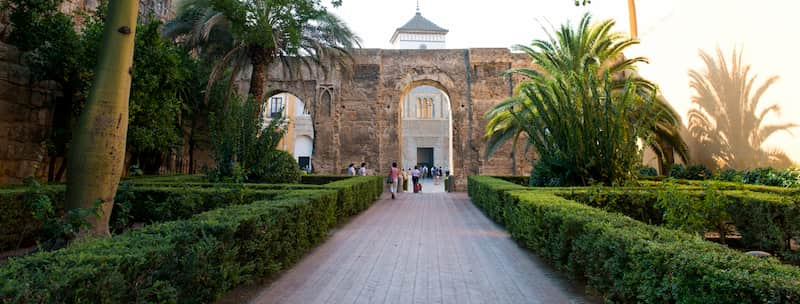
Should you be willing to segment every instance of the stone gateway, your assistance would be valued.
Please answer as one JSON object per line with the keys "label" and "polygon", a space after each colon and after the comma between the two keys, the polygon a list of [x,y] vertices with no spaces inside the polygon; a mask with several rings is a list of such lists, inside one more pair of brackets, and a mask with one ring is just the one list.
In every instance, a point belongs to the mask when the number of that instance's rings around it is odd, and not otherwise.
{"label": "stone gateway", "polygon": [[[273,66],[264,87],[271,95],[286,92],[296,95],[305,102],[311,114],[314,129],[312,162],[316,173],[342,174],[349,163],[367,162],[373,173],[379,175],[387,172],[392,162],[402,163],[402,135],[405,98],[413,88],[427,85],[441,90],[449,98],[452,121],[452,163],[450,168],[455,177],[455,189],[462,192],[466,187],[466,176],[477,174],[528,174],[533,153],[523,155],[523,144],[516,153],[511,153],[511,145],[507,144],[487,160],[484,155],[485,143],[483,136],[486,123],[483,116],[495,104],[510,96],[518,79],[502,75],[505,70],[517,67],[532,67],[528,57],[523,54],[512,53],[507,49],[479,49],[402,50],[364,49],[354,50],[351,58],[337,64],[332,60],[317,67],[309,67],[301,65]],[[240,91],[247,92],[248,79],[238,79]],[[242,75],[250,75],[246,70]],[[414,164],[401,164],[406,167]]]}

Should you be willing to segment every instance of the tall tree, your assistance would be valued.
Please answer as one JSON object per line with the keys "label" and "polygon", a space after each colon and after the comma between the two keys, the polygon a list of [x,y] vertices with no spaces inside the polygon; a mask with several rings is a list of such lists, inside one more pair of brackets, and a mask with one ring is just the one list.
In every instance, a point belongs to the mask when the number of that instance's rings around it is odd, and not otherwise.
{"label": "tall tree", "polygon": [[[680,118],[664,99],[658,96],[655,84],[638,76],[636,72],[636,64],[648,62],[645,57],[625,58],[623,51],[639,41],[611,31],[615,23],[613,20],[605,20],[593,25],[590,14],[585,14],[576,28],[569,24],[562,25],[558,30],[548,31],[548,39],[535,39],[530,46],[516,45],[514,48],[527,54],[538,67],[534,69],[525,68],[511,69],[509,73],[525,76],[528,82],[545,82],[569,74],[581,75],[585,78],[590,77],[601,78],[607,74],[612,75],[609,90],[620,92],[632,81],[636,89],[635,96],[641,101],[655,99],[655,106],[659,115],[655,117],[655,124],[650,125],[653,140],[648,141],[649,146],[655,151],[661,160],[670,159],[665,146],[672,146],[684,161],[688,161],[688,149],[680,134]],[[497,135],[509,133],[509,128],[518,130],[522,127],[521,123],[499,123],[503,120],[507,120],[512,117],[501,113],[513,110],[515,102],[497,104],[486,118],[490,120],[487,126],[488,156],[508,138]],[[521,86],[528,85],[524,81]]]}
{"label": "tall tree", "polygon": [[124,168],[125,148],[128,123],[128,107],[138,4],[137,0],[116,0],[110,2],[94,79],[87,102],[74,133],[68,157],[67,186],[65,205],[67,209],[80,208],[94,208],[95,202],[101,201],[99,217],[90,219],[92,226],[90,233],[95,236],[109,236],[108,224],[113,206],[113,199]]}
{"label": "tall tree", "polygon": [[[185,0],[179,4],[176,18],[165,27],[164,32],[167,37],[176,37],[183,36],[183,41],[209,53],[215,51],[224,50],[224,54],[212,73],[212,81],[225,73],[225,69],[232,67],[235,75],[247,62],[252,66],[249,93],[256,101],[263,102],[266,96],[264,90],[269,65],[277,60],[287,64],[293,57],[305,64],[318,63],[328,55],[346,55],[348,49],[358,46],[359,41],[355,34],[337,17],[328,12],[319,0]],[[340,5],[342,1],[333,1],[334,6]]]}

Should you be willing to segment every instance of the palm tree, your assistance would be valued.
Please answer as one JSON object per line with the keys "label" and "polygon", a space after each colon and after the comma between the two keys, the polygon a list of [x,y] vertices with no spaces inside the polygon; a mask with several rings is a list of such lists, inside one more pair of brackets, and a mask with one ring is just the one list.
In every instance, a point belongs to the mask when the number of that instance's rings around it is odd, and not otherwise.
{"label": "palm tree", "polygon": [[[318,1],[310,0],[186,0],[179,3],[176,18],[165,26],[164,31],[165,36],[173,38],[179,37],[198,52],[219,56],[219,62],[214,67],[209,85],[231,67],[235,76],[248,63],[252,66],[249,94],[259,102],[264,100],[264,86],[267,76],[268,66],[276,60],[286,64],[295,59],[306,65],[319,64],[324,58],[340,58],[348,54],[348,50],[359,45],[359,39],[340,19],[326,10]],[[341,1],[333,1],[336,6]]]}
{"label": "palm tree", "polygon": [[65,206],[67,210],[76,208],[94,210],[98,216],[89,218],[92,229],[81,233],[97,236],[109,236],[109,222],[114,198],[124,167],[126,139],[128,124],[128,107],[131,78],[130,70],[133,63],[134,41],[138,8],[138,1],[132,0],[112,1],[109,5],[94,80],[84,109],[81,115],[69,150]]}
{"label": "palm tree", "polygon": [[[666,160],[671,160],[671,151],[667,148],[672,146],[685,163],[688,159],[688,149],[680,134],[680,119],[677,114],[662,97],[658,96],[655,84],[638,76],[636,72],[636,64],[647,61],[645,57],[626,58],[622,52],[628,47],[637,44],[638,40],[627,38],[623,34],[611,32],[615,22],[611,20],[605,20],[595,25],[591,25],[591,15],[585,14],[576,29],[568,24],[561,25],[560,30],[548,31],[548,40],[534,40],[530,46],[516,45],[514,49],[526,53],[538,68],[518,68],[509,70],[508,73],[524,76],[527,80],[518,85],[523,87],[533,82],[545,82],[567,74],[574,73],[588,77],[602,78],[606,73],[614,76],[610,83],[612,90],[619,91],[631,81],[636,89],[636,95],[642,100],[656,99],[655,107],[660,114],[652,126],[650,134],[653,140],[647,140],[648,145],[655,151],[662,163]],[[520,133],[505,128],[517,128],[525,122],[509,123],[499,123],[509,118],[501,113],[513,107],[514,102],[498,104],[486,117],[489,121],[487,128],[488,151],[487,156],[491,155],[498,146],[509,138],[501,134]]]}
{"label": "palm tree", "polygon": [[764,119],[771,113],[780,113],[780,107],[776,103],[758,112],[757,109],[764,93],[778,80],[777,76],[770,77],[756,88],[756,76],[749,76],[750,66],[742,64],[742,54],[733,49],[730,65],[726,61],[722,52],[718,47],[716,60],[702,50],[698,53],[708,68],[704,73],[693,70],[689,72],[692,87],[696,92],[691,101],[699,107],[689,111],[689,130],[692,135],[717,163],[727,167],[742,169],[768,165],[786,166],[791,164],[791,160],[783,153],[776,151],[768,152],[761,148],[763,142],[776,133],[782,131],[788,132],[798,124],[793,123],[767,124]]}

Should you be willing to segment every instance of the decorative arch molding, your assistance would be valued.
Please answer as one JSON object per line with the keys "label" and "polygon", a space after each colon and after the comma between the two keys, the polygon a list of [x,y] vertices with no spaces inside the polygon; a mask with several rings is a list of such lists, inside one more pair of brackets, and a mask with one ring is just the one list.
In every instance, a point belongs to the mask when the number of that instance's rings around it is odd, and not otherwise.
{"label": "decorative arch molding", "polygon": [[423,67],[412,69],[401,78],[397,83],[395,89],[399,91],[401,96],[404,96],[414,88],[419,86],[426,85],[434,87],[441,90],[450,97],[454,93],[456,87],[455,82],[451,76],[435,67]]}

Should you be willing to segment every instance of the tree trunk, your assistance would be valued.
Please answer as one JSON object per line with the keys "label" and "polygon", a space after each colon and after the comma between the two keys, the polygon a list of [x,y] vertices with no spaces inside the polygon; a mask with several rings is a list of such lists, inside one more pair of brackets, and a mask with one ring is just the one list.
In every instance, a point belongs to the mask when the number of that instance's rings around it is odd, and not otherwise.
{"label": "tree trunk", "polygon": [[255,46],[249,47],[249,54],[252,66],[252,70],[251,75],[249,91],[250,96],[254,98],[255,101],[260,103],[263,102],[265,97],[264,88],[267,78],[268,66],[271,56],[264,47]]}
{"label": "tree trunk", "polygon": [[108,224],[113,206],[113,201],[124,167],[126,138],[128,123],[128,110],[136,21],[138,9],[138,0],[115,0],[110,2],[93,83],[84,109],[79,120],[69,152],[67,176],[67,186],[65,206],[67,210],[75,208],[93,208],[96,200],[102,201],[98,217],[92,217],[88,219],[92,227],[81,233],[96,236],[110,236]]}

